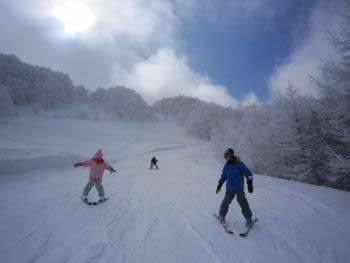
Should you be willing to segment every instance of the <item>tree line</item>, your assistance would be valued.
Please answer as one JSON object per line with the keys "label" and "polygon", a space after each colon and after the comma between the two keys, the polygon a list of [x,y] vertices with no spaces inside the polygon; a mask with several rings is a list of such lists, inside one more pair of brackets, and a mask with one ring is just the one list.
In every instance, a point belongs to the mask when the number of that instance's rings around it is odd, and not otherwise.
{"label": "tree line", "polygon": [[117,86],[106,89],[101,86],[94,91],[89,91],[83,86],[74,86],[72,81],[68,75],[60,72],[55,72],[50,69],[31,65],[21,62],[15,55],[10,55],[0,54],[0,116],[9,116],[14,115],[22,108],[34,110],[36,112],[44,111],[65,110],[70,113],[70,117],[81,119],[96,119],[105,118],[135,121],[147,121],[156,119],[150,107],[139,94],[132,90],[122,86]]}

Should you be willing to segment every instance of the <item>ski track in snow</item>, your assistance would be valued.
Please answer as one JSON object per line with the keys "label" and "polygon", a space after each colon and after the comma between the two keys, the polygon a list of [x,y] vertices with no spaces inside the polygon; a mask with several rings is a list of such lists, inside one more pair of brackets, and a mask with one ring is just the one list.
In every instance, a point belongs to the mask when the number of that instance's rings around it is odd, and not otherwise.
{"label": "ski track in snow", "polygon": [[192,222],[187,216],[183,215],[184,218],[190,229],[194,235],[199,241],[203,246],[208,253],[210,255],[211,255],[214,260],[214,262],[218,262],[221,263],[220,257],[218,255],[215,251],[213,247],[208,241],[204,239],[198,231],[194,227]]}
{"label": "ski track in snow", "polygon": [[151,234],[153,229],[155,226],[157,222],[159,217],[156,217],[153,221],[149,228],[148,229],[146,235],[144,239],[145,244],[146,243],[148,239]]}
{"label": "ski track in snow", "polygon": [[[246,239],[238,236],[244,228],[244,221],[236,200],[231,204],[227,220],[235,235],[227,235],[211,214],[218,211],[224,193],[215,194],[216,184],[222,168],[212,156],[209,146],[202,142],[186,137],[184,131],[168,123],[137,124],[115,123],[104,123],[103,129],[93,121],[47,120],[45,124],[41,119],[19,120],[7,123],[0,132],[0,197],[2,201],[0,205],[0,257],[2,263],[55,263],[66,262],[70,263],[91,262],[107,263],[132,262],[218,262],[274,262],[341,263],[350,262],[348,246],[350,242],[350,213],[347,206],[350,200],[350,193],[263,176],[255,176],[254,194],[246,194],[253,212],[259,221]],[[88,169],[72,168],[74,162],[89,158],[98,148],[103,148],[107,161],[118,170],[116,176],[105,173],[103,183],[108,201],[100,205],[92,207],[81,202],[79,196],[87,181]],[[154,154],[159,161],[159,170],[149,170],[149,161]],[[94,188],[88,199],[97,200],[97,194]],[[62,132],[58,135],[52,132],[58,129]],[[45,148],[37,147],[45,144]]]}

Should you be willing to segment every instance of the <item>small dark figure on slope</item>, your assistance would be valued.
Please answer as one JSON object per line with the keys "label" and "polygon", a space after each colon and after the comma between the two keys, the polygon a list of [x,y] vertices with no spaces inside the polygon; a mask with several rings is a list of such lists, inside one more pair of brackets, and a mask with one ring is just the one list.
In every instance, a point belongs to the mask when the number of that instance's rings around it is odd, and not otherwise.
{"label": "small dark figure on slope", "polygon": [[153,156],[151,160],[150,169],[153,169],[155,167],[157,170],[158,168],[157,164],[158,160]]}

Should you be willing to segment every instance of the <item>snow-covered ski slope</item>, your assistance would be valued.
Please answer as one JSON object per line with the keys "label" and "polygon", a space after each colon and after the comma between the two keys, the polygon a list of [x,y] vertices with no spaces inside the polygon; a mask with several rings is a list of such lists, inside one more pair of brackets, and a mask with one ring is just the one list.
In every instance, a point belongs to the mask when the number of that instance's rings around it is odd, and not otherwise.
{"label": "snow-covered ski slope", "polygon": [[[236,234],[228,236],[211,213],[217,212],[224,193],[216,195],[215,190],[222,166],[214,158],[208,145],[190,138],[180,129],[169,123],[131,123],[34,118],[27,117],[0,122],[0,263],[105,262],[209,262],[296,262],[319,263],[350,262],[350,193],[346,192],[263,176],[255,175],[253,194],[247,194],[253,213],[259,220],[246,239],[238,235],[244,228],[244,221],[236,200],[232,205],[226,220]],[[74,162],[90,158],[98,148],[103,148],[106,160],[118,171],[115,176],[106,171],[103,182],[106,194],[110,198],[107,202],[95,207],[87,206],[78,198],[88,178],[88,170],[84,168],[71,168]],[[160,170],[149,170],[150,159],[154,154],[159,161]],[[98,198],[94,188],[89,199]]]}

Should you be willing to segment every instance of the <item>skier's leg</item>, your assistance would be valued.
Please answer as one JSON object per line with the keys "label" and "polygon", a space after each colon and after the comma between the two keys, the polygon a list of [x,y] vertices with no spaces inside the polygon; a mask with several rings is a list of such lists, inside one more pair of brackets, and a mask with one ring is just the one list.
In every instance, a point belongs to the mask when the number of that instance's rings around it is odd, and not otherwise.
{"label": "skier's leg", "polygon": [[102,199],[104,199],[104,190],[102,184],[102,178],[97,178],[99,179],[95,179],[95,186],[98,192],[99,197],[100,201]]}
{"label": "skier's leg", "polygon": [[252,212],[251,212],[249,204],[245,196],[245,194],[242,190],[242,192],[237,192],[237,200],[241,208],[241,211],[246,220],[250,220],[252,216]]}
{"label": "skier's leg", "polygon": [[90,191],[94,184],[94,180],[93,178],[89,178],[89,181],[84,188],[82,195],[82,196],[87,198],[88,195]]}
{"label": "skier's leg", "polygon": [[155,164],[156,169],[158,169],[158,167],[156,163]]}
{"label": "skier's leg", "polygon": [[230,205],[235,196],[235,192],[230,192],[226,191],[225,196],[221,204],[219,214],[222,218],[226,218],[225,217],[228,211]]}

